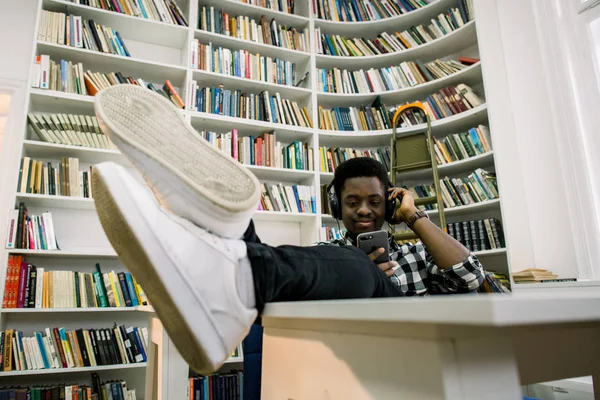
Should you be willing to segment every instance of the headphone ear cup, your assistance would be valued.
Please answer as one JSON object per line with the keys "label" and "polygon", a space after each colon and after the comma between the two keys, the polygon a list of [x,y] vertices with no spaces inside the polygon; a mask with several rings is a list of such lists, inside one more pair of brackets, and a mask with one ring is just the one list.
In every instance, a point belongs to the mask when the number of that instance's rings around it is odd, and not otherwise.
{"label": "headphone ear cup", "polygon": [[394,187],[391,181],[388,181],[388,186],[386,190],[386,204],[385,216],[386,222],[391,223],[393,223],[393,218],[395,213],[396,203],[397,199],[389,200],[388,201],[387,196],[388,194],[387,189]]}
{"label": "headphone ear cup", "polygon": [[341,215],[338,202],[337,196],[332,182],[330,184],[327,189],[327,193],[330,211],[332,217],[338,220],[341,220]]}

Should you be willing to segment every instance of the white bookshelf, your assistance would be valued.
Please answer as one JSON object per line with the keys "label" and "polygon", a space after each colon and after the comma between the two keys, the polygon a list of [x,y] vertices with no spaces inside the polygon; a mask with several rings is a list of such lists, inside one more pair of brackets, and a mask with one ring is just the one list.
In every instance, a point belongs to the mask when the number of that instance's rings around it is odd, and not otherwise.
{"label": "white bookshelf", "polygon": [[[117,365],[100,366],[90,367],[59,368],[51,369],[44,369],[24,371],[20,371],[0,372],[0,377],[10,377],[29,376],[31,377],[40,375],[61,374],[69,374],[84,373],[104,371],[124,370],[135,369],[145,369],[148,363],[144,363],[140,363]],[[64,377],[57,378],[62,381]]]}
{"label": "white bookshelf", "polygon": [[[314,149],[314,171],[247,166],[260,180],[314,186],[318,213],[309,214],[261,211],[254,215],[258,232],[263,241],[275,245],[284,244],[309,245],[319,240],[319,229],[323,223],[336,227],[336,222],[329,216],[321,213],[319,185],[330,183],[334,174],[320,172],[319,146],[370,148],[389,146],[393,130],[345,132],[318,130],[318,107],[369,105],[378,94],[387,106],[420,99],[442,87],[463,82],[483,90],[482,62],[449,76],[410,88],[380,93],[348,94],[323,93],[317,87],[316,72],[322,68],[368,69],[397,65],[403,61],[419,59],[425,62],[456,55],[467,48],[470,56],[478,56],[475,20],[439,39],[401,52],[367,57],[338,57],[315,54],[313,28],[320,27],[323,33],[373,37],[383,31],[398,31],[430,19],[455,4],[457,0],[439,0],[412,13],[378,21],[351,23],[320,20],[312,16],[308,1],[297,1],[300,15],[292,15],[231,0],[176,0],[186,15],[189,26],[183,27],[106,11],[61,0],[38,0],[38,10],[66,11],[111,27],[120,32],[132,56],[126,57],[38,41],[36,33],[33,45],[35,54],[48,54],[56,62],[62,59],[83,63],[84,70],[96,72],[117,72],[162,85],[168,78],[183,99],[188,81],[197,80],[199,87],[223,85],[227,88],[256,93],[267,90],[307,107],[314,127],[306,128],[186,110],[181,111],[195,129],[226,132],[234,128],[243,136],[274,132],[279,140],[287,144],[298,139]],[[24,202],[34,212],[50,210],[63,235],[58,242],[66,243],[61,251],[0,250],[0,261],[5,265],[8,254],[23,254],[40,266],[61,266],[91,272],[96,261],[108,269],[124,270],[102,231],[91,199],[18,193],[14,192],[14,203]],[[298,79],[306,69],[310,74],[301,87],[285,86],[193,69],[188,61],[191,39],[235,50],[241,49],[296,63]],[[269,21],[274,17],[281,25],[310,30],[311,52],[286,49],[196,29],[201,5],[211,5],[232,15],[247,15],[258,20],[263,14]],[[0,310],[0,328],[4,329],[14,322],[24,329],[35,324],[36,318],[51,318],[58,325],[64,320],[70,329],[79,328],[78,317],[91,316],[101,324],[111,325],[115,315],[124,320],[147,321],[153,310],[147,306],[97,309],[44,309]],[[42,143],[28,127],[24,130],[20,148],[14,151],[36,159],[55,160],[65,156],[79,158],[82,163],[90,164],[111,161],[130,168],[130,164],[118,150],[95,149]],[[27,95],[28,112],[59,112],[93,115],[94,97],[30,88]],[[470,110],[432,123],[433,133],[438,137],[488,123],[488,103]],[[501,217],[499,199],[446,210],[449,221],[472,217]],[[440,166],[440,176],[455,176],[494,165],[494,152]],[[506,249],[494,249],[475,253],[483,259],[494,259],[500,271],[507,273]],[[143,382],[147,372],[146,363],[113,367],[128,370]],[[15,376],[92,371],[88,369],[18,372]],[[422,131],[425,125],[398,129],[400,136]],[[183,399],[180,392],[162,393],[170,399]],[[243,357],[228,360],[228,365],[242,363]],[[0,372],[0,386],[3,377],[12,376]],[[437,211],[430,211],[431,218],[436,218]],[[15,175],[10,179],[16,183],[18,170]],[[0,278],[6,273],[2,267]]]}

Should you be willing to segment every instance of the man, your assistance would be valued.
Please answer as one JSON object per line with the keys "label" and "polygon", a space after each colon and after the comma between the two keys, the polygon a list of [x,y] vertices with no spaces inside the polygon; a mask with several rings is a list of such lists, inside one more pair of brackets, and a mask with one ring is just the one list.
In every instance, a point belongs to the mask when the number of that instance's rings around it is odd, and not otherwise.
{"label": "man", "polygon": [[419,218],[411,194],[402,189],[386,188],[387,176],[379,163],[364,170],[363,160],[347,163],[337,168],[335,188],[351,243],[359,232],[380,229],[384,221],[386,202],[401,198],[401,205],[393,218],[409,222],[424,244],[393,247],[394,264],[376,266],[366,254],[354,246],[273,247],[260,243],[254,232],[251,218],[260,198],[259,184],[255,177],[238,163],[203,140],[166,99],[146,89],[130,85],[121,85],[105,89],[96,95],[95,111],[103,130],[142,174],[149,187],[136,181],[124,168],[112,163],[95,166],[92,181],[96,209],[105,232],[122,261],[140,282],[178,350],[195,371],[208,374],[219,368],[245,336],[254,320],[267,302],[382,297],[475,290],[483,280],[480,263],[469,251],[425,218]]}

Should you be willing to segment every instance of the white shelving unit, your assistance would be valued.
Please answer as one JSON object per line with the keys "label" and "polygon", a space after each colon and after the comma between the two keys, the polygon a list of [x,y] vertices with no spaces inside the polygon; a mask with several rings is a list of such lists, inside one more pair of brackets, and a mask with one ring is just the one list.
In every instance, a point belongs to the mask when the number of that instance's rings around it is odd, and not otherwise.
{"label": "white shelving unit", "polygon": [[[221,132],[238,129],[240,136],[274,132],[278,140],[287,143],[297,140],[307,142],[314,151],[315,172],[255,166],[247,166],[260,180],[314,186],[318,213],[308,214],[262,211],[255,214],[256,228],[263,241],[274,245],[285,244],[308,245],[319,240],[319,228],[324,224],[336,226],[332,217],[321,213],[319,185],[329,183],[334,174],[320,172],[319,146],[370,148],[389,146],[392,131],[348,132],[318,130],[318,107],[346,106],[370,104],[378,94],[388,106],[422,98],[442,87],[462,82],[483,89],[482,67],[479,63],[448,77],[410,88],[374,94],[341,94],[323,93],[317,87],[316,71],[322,68],[368,69],[396,65],[403,61],[419,59],[426,61],[453,56],[467,49],[470,56],[478,54],[475,20],[437,40],[402,52],[366,57],[336,57],[316,54],[314,50],[314,27],[328,34],[374,37],[382,31],[398,31],[430,19],[456,4],[457,0],[439,0],[415,12],[384,20],[356,23],[326,21],[312,17],[309,1],[297,1],[298,16],[246,4],[236,0],[176,0],[187,17],[190,27],[182,27],[111,12],[61,0],[38,0],[38,9],[66,12],[110,26],[120,32],[133,57],[126,57],[81,49],[35,40],[34,54],[49,54],[54,61],[62,59],[83,63],[84,70],[103,72],[118,72],[161,85],[168,78],[183,98],[187,82],[197,79],[200,87],[223,84],[228,88],[257,93],[263,90],[280,93],[282,97],[297,101],[308,109],[314,129],[183,110],[183,115],[195,128]],[[31,212],[53,211],[61,251],[0,250],[0,262],[6,266],[7,254],[21,254],[47,268],[73,269],[91,272],[96,261],[109,270],[124,270],[102,231],[95,213],[93,199],[14,193],[14,203],[24,202]],[[301,87],[284,86],[192,69],[189,60],[191,39],[235,50],[240,49],[293,62],[311,73]],[[61,324],[73,329],[83,325],[110,326],[115,319],[155,329],[153,344],[165,347],[158,352],[167,352],[168,339],[152,316],[153,310],[147,307],[83,309],[0,310],[0,329],[15,328],[28,332],[44,323],[50,326]],[[245,15],[259,19],[263,14],[269,21],[274,17],[280,24],[310,31],[311,51],[305,52],[271,46],[197,29],[199,11],[203,5],[213,6],[232,15]],[[36,159],[53,160],[66,156],[79,158],[81,163],[90,164],[113,161],[131,169],[130,163],[117,151],[48,144],[39,141],[29,127],[23,133],[21,144],[15,151]],[[31,88],[28,92],[28,112],[58,112],[93,115],[93,97]],[[488,105],[484,104],[471,110],[431,123],[435,136],[459,132],[488,121]],[[447,209],[448,219],[501,217],[499,200]],[[494,166],[494,153],[487,154],[438,167],[441,175],[456,176],[480,167]],[[144,382],[148,388],[159,390],[146,380],[146,363],[133,366],[117,366],[138,389],[138,398],[144,398]],[[507,274],[506,248],[477,252],[484,261],[491,259],[495,268]],[[29,371],[9,374],[0,372],[0,386],[6,376],[19,376],[23,383],[29,375],[88,372],[92,369],[69,369],[52,371]],[[185,387],[169,385],[169,392],[162,392],[162,398],[184,399]],[[149,360],[148,364],[163,371],[171,362],[163,363],[159,360]],[[399,129],[401,135],[423,130],[425,125]],[[243,357],[229,360],[228,365],[242,363]],[[0,268],[0,282],[4,281],[5,268]],[[16,185],[18,170],[17,165],[12,180]],[[101,375],[109,368],[97,368]],[[429,213],[435,219],[436,211]]]}

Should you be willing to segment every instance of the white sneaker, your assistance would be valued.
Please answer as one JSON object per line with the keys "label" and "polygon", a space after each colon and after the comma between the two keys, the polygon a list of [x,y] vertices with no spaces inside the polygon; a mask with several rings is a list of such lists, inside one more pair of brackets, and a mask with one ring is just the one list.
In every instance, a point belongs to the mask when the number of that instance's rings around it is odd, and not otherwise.
{"label": "white sneaker", "polygon": [[148,89],[133,85],[117,85],[102,90],[95,97],[95,112],[102,130],[142,174],[162,205],[174,213],[224,237],[239,238],[243,235],[260,200],[260,190],[259,183],[255,176],[235,160],[214,147],[200,136],[184,118],[183,114],[170,102],[162,96]]}
{"label": "white sneaker", "polygon": [[150,191],[131,176],[125,168],[113,163],[102,163],[93,168],[92,181],[96,210],[106,234],[122,261],[142,286],[169,335],[180,353],[194,370],[202,374],[209,374],[215,371],[224,363],[247,334],[257,315],[257,310],[245,307],[239,297],[236,287],[236,276],[238,264],[246,255],[246,245],[242,240],[224,239],[162,209]]}

